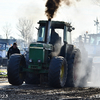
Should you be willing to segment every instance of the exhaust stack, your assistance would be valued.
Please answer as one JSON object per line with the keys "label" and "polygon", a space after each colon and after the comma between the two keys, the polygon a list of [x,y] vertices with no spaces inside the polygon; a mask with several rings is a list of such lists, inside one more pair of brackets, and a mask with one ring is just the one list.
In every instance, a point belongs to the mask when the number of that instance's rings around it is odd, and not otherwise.
{"label": "exhaust stack", "polygon": [[45,39],[45,43],[49,44],[49,39],[50,31],[51,23],[51,19],[48,19],[46,26]]}

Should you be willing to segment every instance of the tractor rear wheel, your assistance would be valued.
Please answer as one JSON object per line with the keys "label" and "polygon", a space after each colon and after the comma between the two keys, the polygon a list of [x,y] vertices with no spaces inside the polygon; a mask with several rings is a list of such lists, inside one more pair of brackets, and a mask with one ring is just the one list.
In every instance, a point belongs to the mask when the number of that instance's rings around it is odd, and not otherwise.
{"label": "tractor rear wheel", "polygon": [[12,56],[10,57],[7,70],[8,78],[9,83],[13,85],[19,85],[23,84],[24,78],[25,78],[25,74],[26,73],[22,72],[22,67],[26,67],[26,64],[24,56],[20,54],[12,54],[14,55],[10,55]]}
{"label": "tractor rear wheel", "polygon": [[79,68],[80,66],[81,68],[81,55],[79,50],[75,50],[74,53],[73,51],[68,60],[68,74],[66,84],[65,86],[70,87],[75,87],[79,85],[78,81],[79,82],[78,76]]}
{"label": "tractor rear wheel", "polygon": [[60,56],[56,56],[58,57],[53,57],[50,64],[49,69],[48,76],[49,84],[50,86],[59,88],[60,87],[64,87],[65,85],[66,80],[67,76],[67,63],[65,58]]}

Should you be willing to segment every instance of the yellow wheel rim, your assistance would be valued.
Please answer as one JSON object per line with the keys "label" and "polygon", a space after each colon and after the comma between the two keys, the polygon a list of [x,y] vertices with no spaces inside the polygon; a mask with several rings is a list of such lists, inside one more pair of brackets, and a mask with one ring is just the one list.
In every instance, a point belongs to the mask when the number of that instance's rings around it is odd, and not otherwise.
{"label": "yellow wheel rim", "polygon": [[61,68],[60,72],[60,76],[61,82],[63,80],[64,72],[64,65],[62,65]]}

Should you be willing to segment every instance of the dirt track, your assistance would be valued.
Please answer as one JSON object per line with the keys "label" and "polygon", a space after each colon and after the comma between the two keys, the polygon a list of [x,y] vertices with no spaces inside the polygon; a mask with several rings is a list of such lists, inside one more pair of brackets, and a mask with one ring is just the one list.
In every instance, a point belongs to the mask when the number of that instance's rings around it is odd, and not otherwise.
{"label": "dirt track", "polygon": [[0,98],[1,98],[0,100],[98,100],[96,99],[100,100],[100,88],[74,88],[69,87],[60,89],[57,89],[51,88],[47,86],[31,85],[24,84],[20,86],[14,86],[10,85],[7,81],[7,79],[3,79],[6,80],[1,82],[3,83],[0,83]]}
{"label": "dirt track", "polygon": [[[0,78],[0,100],[98,100],[96,99],[100,100],[100,87],[95,88],[93,87],[89,88],[91,87],[81,88],[83,87],[73,88],[70,87],[58,89],[51,88],[47,86],[43,85],[42,86],[38,85],[32,85],[24,84],[20,86],[13,86],[9,84],[7,78]],[[89,83],[88,83],[89,85],[91,84]]]}

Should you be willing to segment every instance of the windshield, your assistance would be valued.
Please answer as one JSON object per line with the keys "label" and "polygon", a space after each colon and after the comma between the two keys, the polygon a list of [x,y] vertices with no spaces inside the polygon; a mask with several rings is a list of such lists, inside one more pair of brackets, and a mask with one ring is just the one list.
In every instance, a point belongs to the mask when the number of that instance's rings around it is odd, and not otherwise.
{"label": "windshield", "polygon": [[[45,26],[40,26],[39,30],[38,31],[38,36],[37,41],[40,42],[45,42],[45,29],[46,31]],[[57,33],[60,38],[61,36],[61,43],[63,43],[63,29],[55,28],[55,32]],[[49,38],[48,37],[49,41],[49,42],[53,39],[54,42],[56,39],[56,38],[55,39],[52,37],[51,36],[52,32],[50,27]],[[52,30],[53,30],[53,29],[52,28]],[[54,35],[53,36],[55,37]],[[51,38],[52,38],[52,39],[51,40]]]}
{"label": "windshield", "polygon": [[95,45],[99,45],[100,43],[100,36],[91,36],[90,43]]}
{"label": "windshield", "polygon": [[45,39],[45,27],[40,27],[38,31],[38,37],[37,41],[44,41]]}
{"label": "windshield", "polygon": [[6,43],[0,43],[0,50],[6,50]]}

